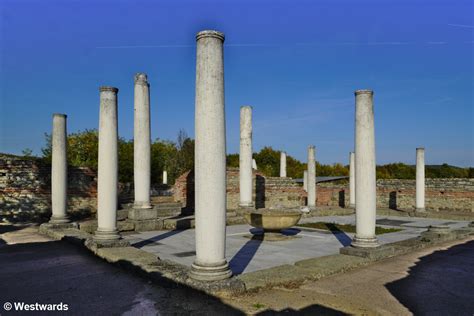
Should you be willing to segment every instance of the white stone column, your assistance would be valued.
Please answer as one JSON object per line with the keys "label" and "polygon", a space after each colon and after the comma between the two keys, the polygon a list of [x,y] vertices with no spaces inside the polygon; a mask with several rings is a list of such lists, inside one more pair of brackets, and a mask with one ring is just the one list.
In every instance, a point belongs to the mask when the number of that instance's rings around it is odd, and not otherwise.
{"label": "white stone column", "polygon": [[304,170],[303,179],[303,187],[306,192],[308,191],[308,171],[306,170]]}
{"label": "white stone column", "polygon": [[364,248],[375,247],[379,245],[375,235],[376,215],[376,170],[375,147],[374,117],[373,100],[373,91],[369,90],[357,90],[355,93],[355,175],[356,209],[356,234],[352,242],[352,246]]}
{"label": "white stone column", "polygon": [[240,150],[239,161],[240,201],[239,205],[243,207],[253,207],[252,196],[252,186],[253,182],[252,175],[252,156],[253,152],[252,145],[252,107],[248,106],[242,106],[240,110]]}
{"label": "white stone column", "polygon": [[355,190],[355,154],[354,152],[350,152],[349,173],[349,192],[350,196],[349,201],[349,207],[354,208],[355,206],[356,195]]}
{"label": "white stone column", "polygon": [[118,134],[117,111],[117,97],[118,89],[113,87],[100,87],[100,103],[99,136],[98,169],[97,191],[98,205],[97,211],[98,227],[93,238],[98,242],[111,241],[121,238],[117,230],[117,211],[118,189]]}
{"label": "white stone column", "polygon": [[64,114],[53,114],[52,146],[51,182],[52,215],[50,219],[49,223],[54,224],[59,224],[68,223],[69,219],[67,215],[67,122],[66,124],[67,116]]}
{"label": "white stone column", "polygon": [[417,148],[416,151],[416,212],[424,212],[425,210],[425,148]]}
{"label": "white stone column", "polygon": [[255,159],[252,159],[252,168],[255,170],[257,170],[257,164]]}
{"label": "white stone column", "polygon": [[167,172],[165,169],[163,172],[163,177],[162,175],[163,180],[163,184],[168,184],[167,173]]}
{"label": "white stone column", "polygon": [[280,177],[287,177],[286,166],[286,152],[282,151],[280,155]]}
{"label": "white stone column", "polygon": [[315,152],[315,147],[313,146],[309,146],[308,149],[308,158],[307,165],[308,163],[307,170],[308,168],[307,199],[307,205],[310,210],[315,210],[316,208],[316,175]]}
{"label": "white stone column", "polygon": [[150,124],[150,108],[149,85],[146,74],[142,73],[136,73],[134,80],[134,165],[134,193],[135,195],[134,208],[141,209],[146,209],[151,208],[150,198],[151,166],[151,147]]}
{"label": "white stone column", "polygon": [[224,71],[223,50],[224,34],[216,31],[200,31],[196,37],[197,43],[195,113],[195,227],[196,258],[191,268],[190,276],[196,279],[207,281],[225,279],[232,275],[225,257],[226,225],[226,141],[224,91]]}

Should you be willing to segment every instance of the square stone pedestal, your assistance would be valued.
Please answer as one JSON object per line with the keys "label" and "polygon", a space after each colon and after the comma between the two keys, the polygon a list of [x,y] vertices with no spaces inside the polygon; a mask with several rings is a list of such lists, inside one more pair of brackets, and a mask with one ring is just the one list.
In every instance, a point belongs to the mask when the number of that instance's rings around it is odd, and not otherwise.
{"label": "square stone pedestal", "polygon": [[392,256],[395,254],[395,248],[390,245],[382,245],[378,247],[368,248],[364,248],[349,246],[344,247],[339,249],[341,254],[360,257],[365,258],[372,260],[376,260]]}
{"label": "square stone pedestal", "polygon": [[88,238],[84,243],[86,247],[95,252],[97,249],[104,248],[127,247],[131,244],[127,241],[122,239],[110,240],[96,240],[92,238]]}

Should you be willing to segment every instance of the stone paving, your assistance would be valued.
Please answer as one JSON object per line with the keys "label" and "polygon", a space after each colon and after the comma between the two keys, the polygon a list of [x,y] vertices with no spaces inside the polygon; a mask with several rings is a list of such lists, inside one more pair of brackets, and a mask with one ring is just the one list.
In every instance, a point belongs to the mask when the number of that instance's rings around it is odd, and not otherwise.
{"label": "stone paving", "polygon": [[[234,274],[241,274],[266,269],[285,264],[293,264],[297,261],[312,258],[325,256],[338,253],[340,248],[350,244],[353,234],[349,233],[336,233],[296,227],[285,231],[286,235],[294,235],[296,238],[290,240],[274,242],[261,241],[249,238],[255,229],[248,225],[227,226],[226,251],[226,257]],[[194,228],[189,230],[157,231],[127,234],[123,237],[130,242],[133,246],[158,255],[161,259],[165,259],[189,266],[194,262],[195,254]],[[452,221],[426,218],[377,216],[377,226],[402,228],[402,231],[378,235],[379,241],[383,243],[390,243],[415,237],[432,225],[446,224],[453,228],[458,228],[469,225],[467,221]],[[355,215],[347,216],[333,216],[304,218],[300,222],[314,222],[319,221],[346,224],[355,224]]]}

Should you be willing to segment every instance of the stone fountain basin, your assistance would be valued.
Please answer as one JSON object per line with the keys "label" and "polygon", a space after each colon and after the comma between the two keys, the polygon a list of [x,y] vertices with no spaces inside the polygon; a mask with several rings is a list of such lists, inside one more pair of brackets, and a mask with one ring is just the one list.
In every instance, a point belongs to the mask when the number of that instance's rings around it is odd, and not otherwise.
{"label": "stone fountain basin", "polygon": [[260,210],[254,210],[244,214],[244,217],[248,223],[250,225],[256,228],[260,228],[267,232],[278,232],[285,229],[295,226],[299,221],[301,219],[302,213],[300,210],[290,209],[262,209]]}

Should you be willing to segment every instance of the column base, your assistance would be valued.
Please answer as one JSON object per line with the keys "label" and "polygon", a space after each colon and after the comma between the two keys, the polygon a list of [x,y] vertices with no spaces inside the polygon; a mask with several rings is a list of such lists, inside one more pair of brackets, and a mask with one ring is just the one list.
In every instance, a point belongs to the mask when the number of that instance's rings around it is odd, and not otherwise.
{"label": "column base", "polygon": [[52,224],[63,224],[71,222],[68,216],[69,215],[59,216],[53,216],[55,215],[51,216],[49,223]]}
{"label": "column base", "polygon": [[223,280],[232,277],[232,272],[229,267],[228,263],[224,259],[224,263],[216,266],[204,266],[194,262],[191,267],[191,271],[189,272],[189,276],[195,280],[204,281],[214,281]]}
{"label": "column base", "polygon": [[135,209],[150,209],[154,207],[148,202],[134,202],[133,207]]}
{"label": "column base", "polygon": [[240,204],[239,202],[239,207],[244,208],[254,208],[254,203],[252,202],[241,202]]}
{"label": "column base", "polygon": [[315,205],[313,206],[309,206],[308,204],[307,209],[310,211],[316,211],[316,209],[317,209]]}
{"label": "column base", "polygon": [[106,231],[98,229],[97,229],[94,234],[92,238],[94,241],[99,242],[112,242],[120,239],[121,237],[117,230],[116,229],[114,230]]}
{"label": "column base", "polygon": [[380,246],[380,245],[376,237],[368,238],[363,238],[355,236],[351,244],[352,247],[359,248],[375,248]]}
{"label": "column base", "polygon": [[349,204],[348,208],[352,208],[355,209],[355,204]]}
{"label": "column base", "polygon": [[420,212],[421,213],[426,212],[426,210],[423,206],[423,208],[416,208],[415,212]]}

